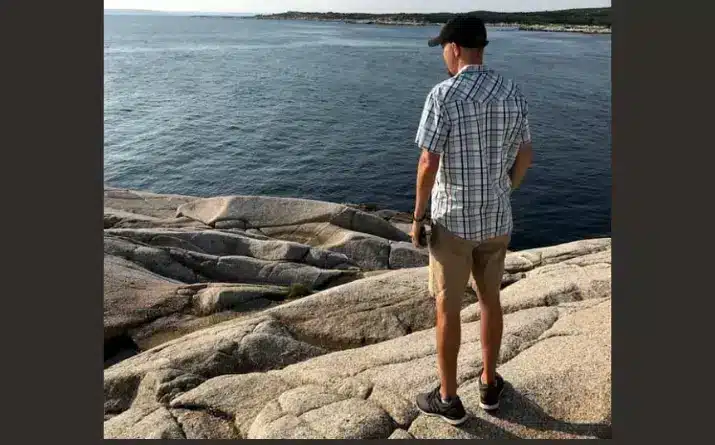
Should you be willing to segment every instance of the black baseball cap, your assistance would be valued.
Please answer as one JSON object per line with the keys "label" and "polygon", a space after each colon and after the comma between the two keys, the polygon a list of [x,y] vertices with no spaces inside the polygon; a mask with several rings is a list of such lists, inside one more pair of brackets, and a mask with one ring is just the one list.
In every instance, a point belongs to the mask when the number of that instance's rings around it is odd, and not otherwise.
{"label": "black baseball cap", "polygon": [[483,20],[475,16],[464,14],[458,14],[446,22],[441,29],[439,35],[429,40],[428,45],[432,47],[452,42],[462,47],[469,48],[480,48],[485,47],[488,43],[486,29]]}

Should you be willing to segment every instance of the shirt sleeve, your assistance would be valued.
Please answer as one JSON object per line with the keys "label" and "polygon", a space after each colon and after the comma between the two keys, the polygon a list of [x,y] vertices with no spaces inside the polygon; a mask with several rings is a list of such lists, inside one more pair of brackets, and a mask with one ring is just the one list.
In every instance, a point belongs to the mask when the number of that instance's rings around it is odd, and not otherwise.
{"label": "shirt sleeve", "polygon": [[439,100],[435,95],[434,89],[427,97],[422,113],[415,141],[418,146],[432,153],[443,154],[448,138],[450,129],[450,123],[443,104]]}
{"label": "shirt sleeve", "polygon": [[525,143],[531,142],[531,132],[530,130],[528,104],[525,100],[523,104],[522,115],[522,120],[519,133],[517,137],[517,141],[518,145]]}

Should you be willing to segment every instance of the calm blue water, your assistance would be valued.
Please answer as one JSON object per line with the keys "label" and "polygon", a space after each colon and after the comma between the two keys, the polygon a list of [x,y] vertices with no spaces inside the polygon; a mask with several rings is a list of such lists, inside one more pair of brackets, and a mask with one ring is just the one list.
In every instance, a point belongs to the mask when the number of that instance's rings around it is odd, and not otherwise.
{"label": "calm blue water", "polygon": [[[408,212],[413,206],[416,163],[419,151],[413,142],[424,99],[431,87],[446,77],[440,51],[425,44],[438,27],[401,27],[209,18],[106,15],[105,19],[104,176],[107,185],[169,193],[200,195],[251,194],[302,197],[338,202],[371,203]],[[492,30],[485,63],[519,82],[529,99],[536,160],[521,189],[513,195],[516,228],[512,248],[527,248],[610,234],[611,182],[610,103],[610,37]]]}

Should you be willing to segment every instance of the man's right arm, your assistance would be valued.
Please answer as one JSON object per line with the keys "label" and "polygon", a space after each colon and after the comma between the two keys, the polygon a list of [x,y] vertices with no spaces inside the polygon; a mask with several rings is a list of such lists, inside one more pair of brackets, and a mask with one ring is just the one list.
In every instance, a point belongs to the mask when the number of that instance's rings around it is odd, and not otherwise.
{"label": "man's right arm", "polygon": [[517,139],[517,143],[519,143],[518,151],[513,165],[509,173],[510,178],[512,185],[511,187],[513,191],[518,188],[523,180],[529,167],[531,166],[533,158],[533,151],[530,128],[528,116],[528,104],[524,100],[522,107],[523,118],[522,119]]}
{"label": "man's right arm", "polygon": [[531,141],[529,141],[521,144],[519,148],[517,156],[513,165],[509,173],[513,190],[517,189],[523,180],[528,169],[531,165],[533,157],[533,149]]}

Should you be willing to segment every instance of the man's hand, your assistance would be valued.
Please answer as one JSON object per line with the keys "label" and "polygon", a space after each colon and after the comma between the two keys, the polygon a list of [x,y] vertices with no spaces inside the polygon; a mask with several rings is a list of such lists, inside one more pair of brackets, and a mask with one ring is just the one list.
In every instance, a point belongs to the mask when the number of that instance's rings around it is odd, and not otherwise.
{"label": "man's hand", "polygon": [[414,221],[412,225],[412,230],[410,234],[411,238],[412,238],[412,242],[415,247],[420,248],[426,247],[424,244],[424,240],[423,236],[425,231],[424,222]]}

